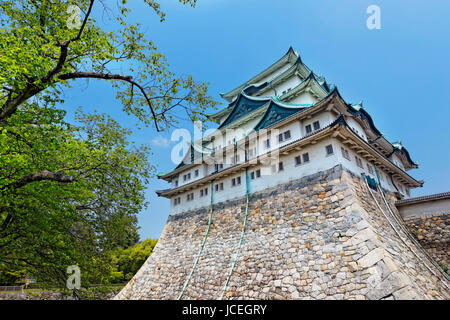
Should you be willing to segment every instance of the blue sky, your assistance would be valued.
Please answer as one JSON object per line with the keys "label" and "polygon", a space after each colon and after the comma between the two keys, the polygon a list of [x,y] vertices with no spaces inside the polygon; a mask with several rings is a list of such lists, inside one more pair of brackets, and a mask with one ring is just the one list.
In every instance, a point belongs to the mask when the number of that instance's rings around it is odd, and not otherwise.
{"label": "blue sky", "polygon": [[[218,93],[232,89],[280,58],[292,46],[315,73],[326,77],[327,81],[336,84],[345,101],[355,103],[362,100],[365,108],[372,116],[378,129],[391,141],[401,140],[415,161],[419,162],[419,169],[410,171],[415,178],[425,180],[425,186],[413,191],[411,196],[450,191],[450,89],[450,2],[446,0],[423,1],[403,0],[389,1],[338,0],[285,0],[281,1],[255,0],[199,0],[196,8],[184,6],[173,0],[161,0],[161,7],[167,14],[166,21],[160,24],[151,10],[138,0],[131,2],[133,20],[142,22],[148,39],[152,39],[167,58],[172,70],[179,74],[191,74],[196,79],[210,83],[209,94],[223,103]],[[99,81],[80,81],[65,93],[65,106],[69,111],[81,105],[88,111],[95,110],[110,114],[124,126],[134,127],[135,119],[124,114],[109,85]],[[151,179],[146,194],[151,206],[139,215],[140,234],[142,239],[159,237],[169,213],[169,200],[155,196],[154,191],[168,186],[163,180]],[[150,143],[153,153],[149,158],[159,172],[171,171],[175,165],[170,160],[170,151],[175,142],[168,143],[172,132],[156,133],[151,127],[134,131],[132,138],[136,143]],[[367,9],[371,5],[378,5],[381,10],[381,30],[370,30],[366,27]],[[192,124],[183,123],[187,129],[192,130]]]}

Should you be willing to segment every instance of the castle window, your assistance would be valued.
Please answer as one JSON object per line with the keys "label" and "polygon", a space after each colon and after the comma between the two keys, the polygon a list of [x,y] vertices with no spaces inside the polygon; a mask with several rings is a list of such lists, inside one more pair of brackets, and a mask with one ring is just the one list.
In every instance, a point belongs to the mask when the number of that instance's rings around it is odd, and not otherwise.
{"label": "castle window", "polygon": [[342,147],[341,148],[342,156],[346,159],[350,161],[351,161],[350,158],[348,150],[347,150]]}
{"label": "castle window", "polygon": [[208,194],[208,188],[203,188],[205,189],[201,189],[200,192],[200,197],[207,196]]}
{"label": "castle window", "polygon": [[303,156],[303,163],[305,163],[309,162],[309,154],[307,153],[305,153],[301,156]]}
{"label": "castle window", "polygon": [[296,156],[295,159],[295,164],[296,166],[301,165],[301,156]]}
{"label": "castle window", "polygon": [[280,139],[278,139],[280,143],[281,142],[283,141],[283,134],[279,134],[278,138]]}
{"label": "castle window", "polygon": [[215,164],[215,171],[218,171],[223,169],[223,163],[219,163],[221,164]]}
{"label": "castle window", "polygon": [[187,197],[187,201],[192,201],[194,198],[194,193],[190,193],[192,194],[188,194]]}
{"label": "castle window", "polygon": [[223,183],[220,183],[215,185],[215,190],[216,192],[223,191]]}
{"label": "castle window", "polygon": [[255,172],[251,172],[250,175],[251,179],[254,180],[255,178]]}
{"label": "castle window", "polygon": [[259,168],[257,171],[256,169],[256,178],[262,177],[261,176],[261,172]]}
{"label": "castle window", "polygon": [[306,134],[308,134],[312,132],[312,128],[311,125],[307,125],[305,128],[306,132]]}
{"label": "castle window", "polygon": [[199,174],[199,170],[198,169],[194,171],[196,172],[194,173],[195,177],[198,177]]}
{"label": "castle window", "polygon": [[270,148],[270,139],[268,139],[266,140],[264,145],[266,149]]}
{"label": "castle window", "polygon": [[181,198],[177,197],[179,198],[175,198],[174,200],[174,204],[175,206],[180,204],[181,202]]}
{"label": "castle window", "polygon": [[333,153],[333,148],[331,144],[329,145],[328,145],[324,148],[326,148],[326,154],[328,155],[332,155]]}
{"label": "castle window", "polygon": [[291,134],[289,129],[288,131],[284,132],[284,140],[287,140],[291,138]]}
{"label": "castle window", "polygon": [[356,159],[357,166],[363,169],[363,167],[362,162],[360,158],[355,156],[355,161]]}
{"label": "castle window", "polygon": [[233,178],[232,181],[232,185],[233,187],[241,184],[241,177],[236,177],[238,178]]}
{"label": "castle window", "polygon": [[313,124],[314,130],[319,130],[320,129],[320,125],[319,121],[315,121]]}
{"label": "castle window", "polygon": [[175,187],[178,187],[178,180],[175,180]]}
{"label": "castle window", "polygon": [[278,165],[278,169],[279,171],[283,171],[284,170],[283,163],[284,162],[279,162]]}

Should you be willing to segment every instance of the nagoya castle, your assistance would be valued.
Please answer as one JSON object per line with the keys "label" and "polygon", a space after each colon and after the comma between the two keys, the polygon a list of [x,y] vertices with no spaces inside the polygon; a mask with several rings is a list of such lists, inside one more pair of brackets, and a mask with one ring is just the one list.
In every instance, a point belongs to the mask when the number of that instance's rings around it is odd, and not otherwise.
{"label": "nagoya castle", "polygon": [[159,241],[152,254],[139,271],[115,299],[448,299],[450,295],[448,276],[412,233],[396,206],[395,202],[408,200],[411,189],[423,186],[410,172],[418,167],[402,142],[390,142],[381,133],[362,103],[353,104],[345,101],[335,86],[316,74],[304,64],[299,54],[291,48],[280,59],[261,72],[222,96],[229,106],[208,117],[218,123],[217,130],[199,140],[192,141],[183,161],[170,172],[159,176],[169,183],[169,187],[156,193],[170,201],[170,214]]}

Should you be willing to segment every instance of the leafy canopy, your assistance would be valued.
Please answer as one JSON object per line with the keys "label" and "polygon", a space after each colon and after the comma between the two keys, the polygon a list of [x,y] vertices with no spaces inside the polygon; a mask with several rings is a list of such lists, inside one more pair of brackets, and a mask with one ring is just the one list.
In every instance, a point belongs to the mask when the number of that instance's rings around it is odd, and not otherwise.
{"label": "leafy canopy", "polygon": [[[153,42],[145,38],[140,24],[127,22],[130,11],[127,1],[83,0],[0,0],[0,273],[10,279],[27,275],[37,277],[39,281],[52,285],[65,286],[67,265],[78,265],[82,271],[83,284],[108,282],[112,271],[111,253],[119,247],[126,248],[138,242],[136,216],[146,205],[144,194],[145,186],[153,172],[153,167],[148,161],[148,146],[135,146],[128,141],[129,132],[107,115],[78,112],[75,123],[67,123],[65,119],[66,111],[62,109],[64,91],[76,79],[92,79],[109,82],[115,89],[124,111],[160,131],[175,125],[181,118],[196,120],[204,116],[206,109],[217,104],[207,93],[207,84],[195,80],[189,75],[177,75],[169,70],[166,59]],[[94,11],[100,17],[109,17],[117,22],[117,30],[107,32],[97,23]],[[158,2],[151,0],[142,0],[163,22],[165,15]],[[136,269],[136,265],[116,270],[126,279]],[[197,0],[178,0],[184,4],[194,6]],[[137,260],[142,261],[143,254],[136,254]],[[122,73],[116,73],[112,70],[126,70]],[[75,13],[80,9],[79,20]]]}
{"label": "leafy canopy", "polygon": [[[60,102],[61,91],[77,79],[97,79],[109,81],[117,90],[117,97],[122,103],[124,111],[134,115],[146,125],[153,124],[158,131],[176,124],[180,118],[198,119],[204,116],[207,107],[213,107],[217,104],[207,93],[207,84],[196,81],[190,75],[178,76],[169,70],[165,57],[151,40],[146,39],[139,23],[127,23],[127,16],[131,13],[127,1],[122,0],[115,10],[107,7],[107,1],[95,0],[69,0],[65,1],[37,0],[0,0],[0,19],[2,26],[0,30],[0,121],[6,119],[16,112],[20,105],[40,93],[40,98],[53,103]],[[114,31],[104,31],[92,15],[94,7],[116,20],[119,27]],[[157,2],[152,0],[143,1],[163,20],[165,16]],[[71,8],[81,8],[80,24],[73,23],[77,16]],[[179,0],[184,4],[195,5],[196,0]],[[123,74],[111,72],[113,68],[127,71]]]}

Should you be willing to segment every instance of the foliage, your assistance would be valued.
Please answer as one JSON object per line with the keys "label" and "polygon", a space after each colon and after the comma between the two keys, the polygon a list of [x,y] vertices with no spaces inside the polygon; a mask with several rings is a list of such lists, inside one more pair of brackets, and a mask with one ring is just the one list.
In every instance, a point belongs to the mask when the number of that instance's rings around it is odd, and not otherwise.
{"label": "foliage", "polygon": [[[24,275],[35,277],[48,286],[65,286],[67,265],[78,265],[82,273],[82,284],[86,287],[91,283],[108,283],[115,279],[128,279],[149,254],[154,245],[150,240],[130,249],[124,249],[138,242],[136,214],[145,207],[144,188],[154,169],[147,160],[148,146],[133,146],[127,139],[130,133],[107,115],[77,112],[76,123],[66,123],[65,118],[66,112],[62,108],[64,92],[77,79],[108,81],[117,91],[117,96],[125,112],[136,117],[146,125],[153,125],[157,131],[171,127],[184,117],[195,120],[204,116],[206,109],[218,104],[207,95],[207,84],[195,81],[190,75],[178,76],[169,70],[166,59],[153,42],[145,38],[139,23],[127,22],[130,10],[126,0],[108,2],[101,0],[0,0],[0,276],[1,281],[12,281]],[[106,31],[96,21],[94,12],[100,17],[108,16],[117,22],[118,30]],[[165,15],[155,0],[143,0],[163,22]],[[81,9],[80,23],[76,26],[73,12],[69,8],[74,5]],[[196,0],[178,0],[184,4],[195,5]],[[113,73],[118,69],[127,71],[123,73]],[[113,9],[106,4],[115,4]]]}
{"label": "foliage", "polygon": [[112,283],[121,283],[129,281],[136,273],[152,252],[157,242],[157,239],[147,239],[131,247],[125,248],[119,247],[112,252],[111,257],[111,265],[112,267],[110,281]]}
{"label": "foliage", "polygon": [[[215,106],[216,102],[207,95],[207,85],[202,82],[196,82],[190,75],[178,76],[169,70],[164,56],[152,41],[145,39],[140,23],[131,24],[126,21],[130,10],[126,0],[119,2],[115,11],[107,7],[106,2],[99,0],[69,0],[65,1],[35,0],[0,0],[0,20],[3,27],[0,30],[0,120],[6,119],[16,112],[21,104],[40,94],[39,99],[52,103],[60,102],[62,90],[70,86],[71,82],[77,79],[96,79],[108,81],[117,89],[117,98],[122,102],[124,111],[134,115],[146,125],[153,123],[156,129],[160,130],[175,124],[181,116],[177,109],[182,109],[189,119],[195,120],[204,115],[206,108]],[[94,8],[115,19],[119,28],[113,31],[104,31],[92,15]],[[73,24],[75,14],[70,10],[71,6],[79,7],[85,14],[79,25]],[[158,3],[152,0],[144,0],[163,21],[165,16]],[[185,4],[195,5],[196,0],[179,0]],[[127,70],[126,74],[112,73],[113,69]]]}
{"label": "foliage", "polygon": [[[0,232],[0,267],[9,270],[26,270],[40,281],[54,285],[65,285],[66,274],[65,268],[70,265],[78,265],[82,270],[84,284],[101,281],[108,273],[108,266],[103,263],[109,259],[108,252],[117,246],[125,246],[138,239],[136,214],[145,207],[144,189],[153,168],[147,161],[148,148],[144,145],[139,147],[130,146],[127,137],[130,132],[120,127],[118,123],[107,116],[98,114],[88,115],[78,112],[77,119],[80,125],[69,125],[59,120],[65,113],[53,108],[47,108],[32,104],[20,108],[21,112],[9,118],[0,136],[0,193],[1,223]],[[42,179],[39,175],[55,174],[55,181]],[[25,124],[30,114],[40,125]]]}

